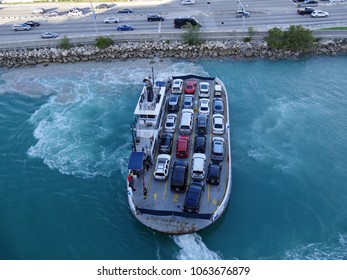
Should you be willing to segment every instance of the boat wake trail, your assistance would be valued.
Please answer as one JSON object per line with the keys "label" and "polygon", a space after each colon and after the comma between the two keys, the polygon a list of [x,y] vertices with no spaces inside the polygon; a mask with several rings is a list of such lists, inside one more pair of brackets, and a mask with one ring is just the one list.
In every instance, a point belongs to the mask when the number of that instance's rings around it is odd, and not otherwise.
{"label": "boat wake trail", "polygon": [[174,241],[180,248],[180,250],[177,255],[177,260],[220,260],[223,258],[216,253],[216,252],[209,250],[202,240],[201,236],[195,233],[191,234],[176,236],[172,237]]}

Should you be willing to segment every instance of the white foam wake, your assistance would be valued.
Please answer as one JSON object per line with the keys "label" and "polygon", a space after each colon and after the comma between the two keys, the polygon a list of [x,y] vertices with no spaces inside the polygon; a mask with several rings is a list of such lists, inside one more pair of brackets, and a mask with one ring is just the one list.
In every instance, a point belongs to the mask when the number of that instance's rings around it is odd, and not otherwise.
{"label": "white foam wake", "polygon": [[177,260],[218,260],[223,259],[216,252],[209,250],[205,244],[202,240],[201,236],[195,233],[191,234],[177,236],[173,236],[173,239],[180,248],[180,250],[177,255]]}

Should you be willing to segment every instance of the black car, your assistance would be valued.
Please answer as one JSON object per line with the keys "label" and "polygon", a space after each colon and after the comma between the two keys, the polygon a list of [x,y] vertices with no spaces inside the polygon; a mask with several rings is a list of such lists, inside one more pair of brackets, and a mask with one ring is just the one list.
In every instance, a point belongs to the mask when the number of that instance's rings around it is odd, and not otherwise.
{"label": "black car", "polygon": [[196,133],[199,135],[206,135],[207,133],[208,119],[206,115],[200,114],[197,116],[196,129]]}
{"label": "black car", "polygon": [[187,178],[189,177],[188,172],[188,162],[183,160],[176,160],[174,164],[172,172],[171,183],[170,189],[173,191],[178,192],[185,192],[185,191],[187,187]]}
{"label": "black car", "polygon": [[171,112],[178,112],[180,103],[180,95],[172,95],[169,97],[168,104],[168,111]]}
{"label": "black car", "polygon": [[314,8],[310,7],[304,7],[306,8],[301,8],[297,9],[297,13],[301,15],[310,14],[315,10]]}
{"label": "black car", "polygon": [[211,162],[208,167],[207,176],[206,180],[209,184],[214,185],[218,185],[220,181],[221,167],[222,169],[221,164]]}
{"label": "black car", "polygon": [[173,142],[173,135],[169,133],[163,133],[161,137],[159,147],[159,153],[162,154],[171,154],[172,150]]}
{"label": "black car", "polygon": [[151,21],[149,22],[156,21],[164,21],[164,18],[159,14],[149,14],[147,17],[147,21]]}
{"label": "black car", "polygon": [[205,153],[206,147],[206,136],[202,135],[197,135],[196,137],[195,135],[194,148],[194,153]]}
{"label": "black car", "polygon": [[100,4],[95,7],[97,9],[108,9],[110,6],[107,4]]}
{"label": "black car", "polygon": [[40,24],[41,23],[37,22],[31,20],[24,23],[24,24],[28,25],[32,27],[40,26]]}
{"label": "black car", "polygon": [[186,212],[194,213],[198,213],[200,205],[201,197],[205,187],[204,182],[198,181],[192,181],[189,187],[188,191],[186,195],[185,200],[183,207],[183,211]]}
{"label": "black car", "polygon": [[132,9],[128,8],[124,8],[120,10],[119,9],[118,13],[133,13]]}

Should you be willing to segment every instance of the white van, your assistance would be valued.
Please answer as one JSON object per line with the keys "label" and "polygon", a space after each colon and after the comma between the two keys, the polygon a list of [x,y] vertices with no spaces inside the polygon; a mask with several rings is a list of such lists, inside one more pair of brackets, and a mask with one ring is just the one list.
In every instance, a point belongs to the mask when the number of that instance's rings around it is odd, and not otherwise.
{"label": "white van", "polygon": [[183,80],[181,79],[176,79],[174,80],[173,81],[171,91],[174,94],[180,94],[182,93],[183,85]]}
{"label": "white van", "polygon": [[206,155],[201,153],[194,153],[193,155],[193,159],[191,175],[192,179],[203,180],[205,177],[205,169]]}
{"label": "white van", "polygon": [[183,109],[182,112],[181,116],[181,120],[179,128],[179,132],[182,134],[191,134],[193,127],[194,117],[194,113],[193,109]]}

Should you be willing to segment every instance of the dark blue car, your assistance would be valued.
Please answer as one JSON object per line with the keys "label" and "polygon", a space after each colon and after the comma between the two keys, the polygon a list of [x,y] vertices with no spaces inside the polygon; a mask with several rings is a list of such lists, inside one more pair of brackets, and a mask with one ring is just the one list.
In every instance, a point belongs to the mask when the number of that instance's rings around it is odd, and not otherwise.
{"label": "dark blue car", "polygon": [[201,197],[204,190],[205,185],[204,182],[200,181],[192,181],[189,187],[188,191],[186,195],[185,200],[183,207],[183,211],[185,212],[194,213],[198,213],[200,205]]}
{"label": "dark blue car", "polygon": [[134,30],[134,27],[128,24],[122,24],[121,26],[120,24],[117,28],[117,31],[129,31]]}

